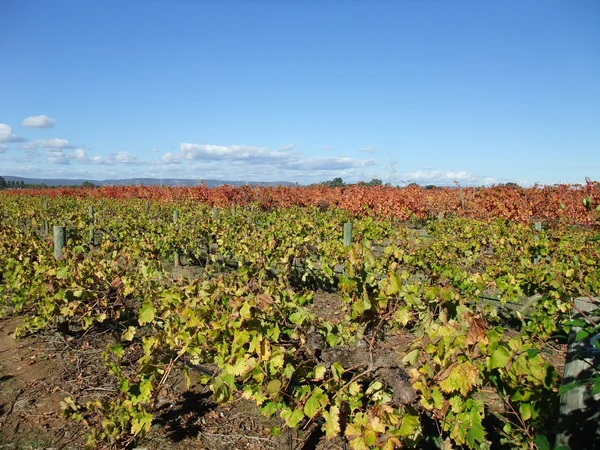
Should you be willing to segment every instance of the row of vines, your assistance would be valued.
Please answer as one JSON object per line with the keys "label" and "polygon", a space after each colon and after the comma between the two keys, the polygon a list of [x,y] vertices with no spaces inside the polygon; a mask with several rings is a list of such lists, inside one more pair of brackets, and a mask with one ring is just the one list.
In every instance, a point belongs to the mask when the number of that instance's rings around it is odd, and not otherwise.
{"label": "row of vines", "polygon": [[[564,333],[574,297],[600,295],[600,249],[595,228],[570,223],[598,224],[595,202],[586,207],[581,194],[597,199],[598,185],[582,187],[520,190],[500,188],[474,194],[466,208],[486,221],[462,216],[456,190],[443,190],[427,198],[421,190],[363,189],[329,190],[314,187],[301,202],[298,188],[236,188],[206,189],[108,188],[68,191],[78,195],[45,197],[14,192],[0,193],[0,315],[19,315],[24,318],[18,337],[59,327],[64,333],[109,325],[119,330],[119,341],[107,347],[103,359],[119,390],[112,397],[87,401],[68,397],[63,402],[63,414],[89,427],[87,445],[123,448],[139,444],[152,426],[154,413],[167,381],[176,372],[198,372],[219,403],[240,395],[254,400],[264,415],[278,415],[289,428],[322,427],[327,437],[343,436],[353,449],[437,446],[441,448],[550,448],[557,429],[558,399],[561,376],[553,365],[548,340]],[[44,233],[44,222],[68,226],[68,243],[58,261],[53,256],[52,237]],[[339,297],[341,314],[333,316],[313,310],[314,297],[324,291]],[[442,220],[426,220],[421,230],[410,229],[396,220],[440,209],[452,214]],[[197,270],[185,277],[172,275],[175,252]],[[533,215],[562,219],[537,230],[523,218]],[[525,195],[531,209],[525,213],[499,208]],[[350,247],[342,244],[342,223],[353,222],[354,242]],[[226,208],[213,216],[212,205],[238,204],[235,214]],[[530,307],[527,314],[504,306],[526,303]],[[408,342],[401,350],[388,344],[396,338]],[[556,199],[544,208],[535,201],[556,195]],[[397,205],[399,197],[409,206],[410,215]],[[90,218],[87,207],[94,206],[95,215]],[[174,208],[179,212],[176,224],[172,220]]]}
{"label": "row of vines", "polygon": [[[255,186],[224,186],[209,188],[203,185],[192,187],[123,186],[119,187],[112,186],[94,189],[76,188],[62,188],[47,190],[27,190],[34,195],[55,197],[100,198],[135,198],[170,201],[193,201],[198,203],[220,206],[233,204],[244,205],[256,204],[266,209],[296,206],[307,207],[333,207],[345,210],[355,216],[372,215],[379,217],[393,217],[404,221],[414,216],[421,219],[436,217],[440,213],[486,220],[498,218],[526,223],[532,219],[552,222],[594,224],[594,217],[589,214],[600,197],[600,183],[587,180],[585,185],[534,186],[529,188],[514,186],[499,186],[487,188],[467,187],[424,189],[416,185],[400,188],[388,186],[370,187],[355,185],[338,188],[319,186],[302,187],[298,186],[259,187]],[[9,191],[18,195],[20,190]]]}

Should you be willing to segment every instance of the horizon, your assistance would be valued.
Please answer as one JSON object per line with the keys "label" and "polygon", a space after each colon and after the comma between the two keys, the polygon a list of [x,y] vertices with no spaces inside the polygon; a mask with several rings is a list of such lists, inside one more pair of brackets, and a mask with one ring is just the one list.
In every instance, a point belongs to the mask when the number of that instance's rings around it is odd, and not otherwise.
{"label": "horizon", "polygon": [[595,1],[565,2],[556,1],[422,2],[339,2],[276,3],[265,0],[250,2],[89,2],[32,0],[4,5],[5,25],[0,31],[0,47],[8,60],[0,74],[0,172],[5,175],[28,178],[109,180],[167,178],[312,184],[340,177],[347,183],[377,179],[390,184],[451,185],[456,180],[463,186],[497,185],[512,182],[522,186],[584,183],[585,177],[600,179],[600,27],[600,3]]}

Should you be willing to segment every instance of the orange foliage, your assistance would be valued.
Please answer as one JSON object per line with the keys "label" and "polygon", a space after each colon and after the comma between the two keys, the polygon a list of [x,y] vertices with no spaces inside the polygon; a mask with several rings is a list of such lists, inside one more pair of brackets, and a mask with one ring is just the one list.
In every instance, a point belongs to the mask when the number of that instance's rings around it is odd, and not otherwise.
{"label": "orange foliage", "polygon": [[548,222],[561,221],[569,223],[597,224],[599,213],[585,208],[581,200],[587,196],[591,197],[595,209],[600,198],[600,183],[591,181],[584,185],[560,185],[526,188],[499,186],[484,188],[439,188],[427,190],[414,186],[399,188],[384,186],[371,187],[354,185],[337,188],[318,186],[303,187],[299,186],[284,187],[228,186],[209,188],[204,185],[189,187],[127,186],[92,188],[70,188],[11,190],[7,193],[53,197],[60,196],[70,196],[80,198],[136,198],[163,201],[188,201],[217,206],[255,204],[265,209],[295,206],[333,206],[349,211],[354,215],[369,214],[406,220],[411,217],[423,218],[434,217],[440,212],[453,215],[464,216],[486,220],[499,217],[513,221],[526,222],[534,219]]}

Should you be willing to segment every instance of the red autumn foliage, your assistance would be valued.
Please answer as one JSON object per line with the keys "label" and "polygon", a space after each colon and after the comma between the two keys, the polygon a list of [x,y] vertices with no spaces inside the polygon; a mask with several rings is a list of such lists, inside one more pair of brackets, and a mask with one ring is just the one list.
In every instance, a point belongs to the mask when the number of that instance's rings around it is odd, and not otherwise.
{"label": "red autumn foliage", "polygon": [[[279,186],[275,187],[237,186],[224,186],[209,188],[203,185],[191,187],[127,186],[92,188],[71,188],[8,190],[8,194],[24,194],[49,197],[68,196],[80,198],[135,198],[162,201],[186,201],[218,206],[255,204],[264,209],[297,206],[337,207],[348,211],[355,215],[369,214],[406,220],[412,217],[423,218],[434,217],[439,213],[489,220],[498,217],[513,221],[526,222],[533,219],[548,222],[558,221],[589,225],[598,224],[599,213],[595,209],[600,198],[600,183],[590,181],[585,185],[534,186],[529,188],[504,186],[468,188],[447,188],[425,189],[413,185],[402,188],[383,186],[372,187],[356,185],[334,188],[323,186]],[[586,208],[581,201],[585,196],[593,200],[593,208]]]}

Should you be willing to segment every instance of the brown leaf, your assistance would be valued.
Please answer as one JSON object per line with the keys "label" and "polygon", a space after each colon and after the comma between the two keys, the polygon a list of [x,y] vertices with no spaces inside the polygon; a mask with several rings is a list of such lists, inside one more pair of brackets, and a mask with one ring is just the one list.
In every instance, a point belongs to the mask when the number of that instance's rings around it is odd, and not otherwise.
{"label": "brown leaf", "polygon": [[256,298],[256,309],[257,307],[261,311],[265,309],[270,305],[274,303],[274,300],[271,296],[267,294],[258,294]]}
{"label": "brown leaf", "polygon": [[474,317],[471,322],[468,333],[467,332],[466,344],[471,345],[476,344],[480,342],[484,344],[488,344],[489,342],[487,335],[487,329],[485,321],[480,318]]}
{"label": "brown leaf", "polygon": [[112,280],[112,281],[110,285],[113,289],[117,289],[123,284],[121,278],[118,276]]}

